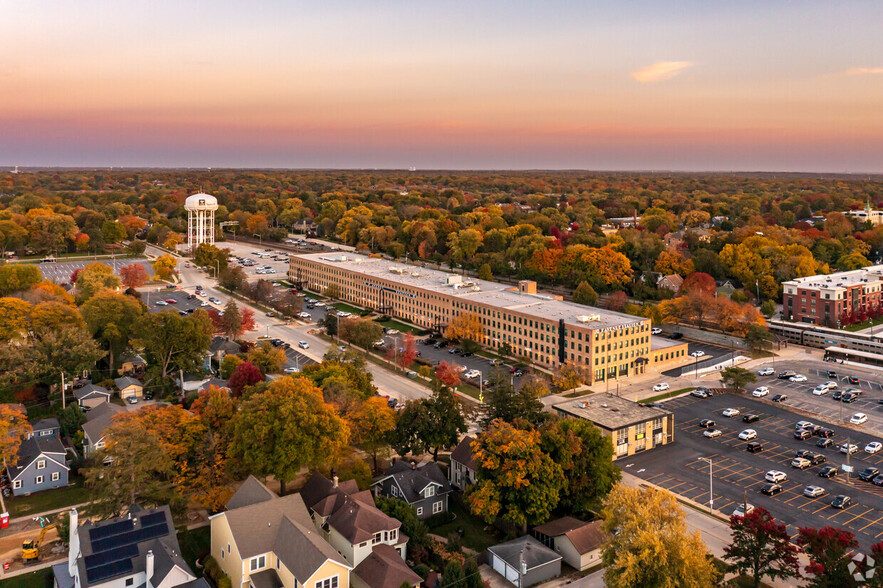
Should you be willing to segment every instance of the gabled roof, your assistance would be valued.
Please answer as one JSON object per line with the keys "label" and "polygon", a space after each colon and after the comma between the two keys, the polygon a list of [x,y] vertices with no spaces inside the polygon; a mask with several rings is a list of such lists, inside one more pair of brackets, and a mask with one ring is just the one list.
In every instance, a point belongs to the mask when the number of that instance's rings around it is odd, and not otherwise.
{"label": "gabled roof", "polygon": [[52,417],[50,418],[40,419],[32,424],[32,429],[34,433],[41,431],[49,430],[60,429],[61,426],[59,420],[56,418]]}
{"label": "gabled roof", "polygon": [[121,361],[124,363],[131,363],[134,365],[146,365],[146,362],[139,354],[136,353],[124,355]]}
{"label": "gabled roof", "polygon": [[210,347],[210,351],[215,354],[222,350],[226,354],[235,354],[239,353],[241,349],[239,344],[224,337],[213,337]]}
{"label": "gabled roof", "polygon": [[231,510],[278,498],[278,496],[251,474],[228,501],[225,506],[226,510]]}
{"label": "gabled roof", "polygon": [[551,537],[566,536],[580,554],[585,554],[598,549],[605,539],[605,535],[601,530],[602,521],[584,522],[572,517],[563,517],[533,528],[534,532]]}
{"label": "gabled roof", "polygon": [[426,487],[433,484],[439,487],[436,491],[436,495],[450,492],[451,488],[449,482],[435,462],[431,462],[418,466],[414,466],[400,460],[387,469],[385,475],[374,482],[375,485],[380,484],[391,477],[402,491],[407,502],[413,503],[423,499],[422,493]]}
{"label": "gabled roof", "polygon": [[478,469],[473,457],[471,445],[475,438],[467,435],[457,446],[451,454],[451,461],[455,460],[471,470],[476,470]]}
{"label": "gabled roof", "polygon": [[353,573],[358,576],[364,583],[372,588],[401,588],[402,584],[419,585],[422,580],[420,576],[408,567],[395,548],[387,544],[377,544],[372,550],[371,554],[364,559],[355,569]]}
{"label": "gabled roof", "polygon": [[488,550],[505,561],[516,570],[520,568],[521,560],[525,563],[528,571],[537,567],[562,559],[562,556],[546,547],[534,538],[529,536],[524,536],[508,542],[489,547]]}
{"label": "gabled roof", "polygon": [[51,436],[45,437],[35,436],[30,438],[23,440],[18,451],[18,460],[15,466],[8,466],[8,472],[11,480],[16,478],[35,461],[41,456],[53,461],[65,469],[70,469],[66,466],[65,459],[65,450],[60,440],[57,436]]}
{"label": "gabled roof", "polygon": [[74,391],[74,394],[78,401],[90,396],[99,395],[104,395],[108,397],[112,394],[107,388],[90,383]]}
{"label": "gabled roof", "polygon": [[116,378],[115,377],[114,382],[118,390],[122,390],[130,386],[143,387],[143,384],[139,380],[126,376],[122,377]]}
{"label": "gabled roof", "polygon": [[568,532],[588,524],[588,523],[572,517],[566,516],[548,522],[538,526],[534,527],[534,531],[550,537],[555,537],[563,535]]}
{"label": "gabled roof", "polygon": [[115,415],[127,412],[124,408],[112,403],[102,403],[87,413],[87,422],[83,424],[83,428],[84,432],[89,438],[92,443],[97,443],[103,435],[105,430],[112,424],[112,420]]}

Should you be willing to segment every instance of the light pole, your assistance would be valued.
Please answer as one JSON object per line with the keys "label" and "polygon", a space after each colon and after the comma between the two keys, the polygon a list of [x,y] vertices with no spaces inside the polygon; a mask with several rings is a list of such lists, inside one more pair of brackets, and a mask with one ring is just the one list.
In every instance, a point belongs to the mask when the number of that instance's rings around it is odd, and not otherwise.
{"label": "light pole", "polygon": [[713,462],[712,458],[698,457],[697,459],[707,462],[709,465],[709,512],[713,514]]}

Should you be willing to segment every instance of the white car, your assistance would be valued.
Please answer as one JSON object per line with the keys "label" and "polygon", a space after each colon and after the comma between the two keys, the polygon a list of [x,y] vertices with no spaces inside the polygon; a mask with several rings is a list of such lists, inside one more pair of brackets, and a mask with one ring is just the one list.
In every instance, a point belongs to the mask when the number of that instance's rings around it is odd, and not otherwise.
{"label": "white car", "polygon": [[215,297],[209,297],[209,301],[214,304],[219,305],[221,304],[221,300]]}
{"label": "white car", "polygon": [[203,301],[200,303],[200,307],[206,307],[210,306],[209,302],[205,301]]}
{"label": "white car", "polygon": [[315,306],[319,308],[325,307],[326,305],[325,303],[320,301],[315,303]]}
{"label": "white car", "polygon": [[138,398],[134,396],[131,396],[127,398],[127,402],[130,404],[134,404],[133,405],[138,403]]}
{"label": "white car", "polygon": [[695,351],[691,353],[690,354],[690,355],[697,358],[700,357],[702,357],[706,354],[702,351]]}
{"label": "white car", "polygon": [[738,505],[731,515],[736,516],[745,516],[745,514],[751,513],[755,509],[754,505],[749,503],[745,504],[744,503]]}
{"label": "white car", "polygon": [[652,328],[651,330],[651,334],[654,335],[658,335],[662,333],[662,329],[660,328]]}
{"label": "white car", "polygon": [[462,373],[466,371],[466,366],[460,365],[456,365],[455,363],[454,368],[457,372]]}
{"label": "white car", "polygon": [[787,480],[787,474],[783,472],[775,470],[769,470],[765,475],[765,480],[774,483],[780,483]]}
{"label": "white car", "polygon": [[714,438],[718,437],[722,435],[722,432],[719,430],[705,430],[703,433],[704,436],[708,438]]}
{"label": "white car", "polygon": [[758,371],[757,374],[761,376],[768,376],[773,375],[775,374],[775,370],[771,367],[765,367]]}
{"label": "white car", "polygon": [[654,386],[653,386],[652,390],[655,392],[663,391],[671,389],[668,383],[661,383]]}
{"label": "white car", "polygon": [[837,383],[833,381],[827,381],[822,384],[830,389],[836,389],[839,387]]}
{"label": "white car", "polygon": [[866,423],[868,419],[867,415],[864,413],[855,413],[850,419],[849,423],[859,425]]}
{"label": "white car", "polygon": [[805,488],[803,492],[805,496],[810,497],[815,497],[823,495],[825,493],[825,489],[822,487],[811,485]]}
{"label": "white car", "polygon": [[297,367],[292,366],[284,369],[285,374],[286,373],[299,373],[300,369]]}
{"label": "white car", "polygon": [[469,379],[477,378],[481,375],[479,371],[474,369],[473,369],[466,372],[465,377]]}
{"label": "white car", "polygon": [[387,335],[396,335],[400,334],[400,331],[396,329],[390,329],[387,331]]}
{"label": "white car", "polygon": [[168,304],[167,302],[163,300],[160,300],[155,303],[157,307],[158,306],[168,306]]}
{"label": "white car", "polygon": [[740,410],[733,408],[728,408],[722,411],[722,416],[728,417],[732,417],[736,416],[740,414]]}
{"label": "white car", "polygon": [[789,381],[796,382],[803,382],[807,381],[807,377],[806,376],[801,374],[796,375],[789,378]]}
{"label": "white car", "polygon": [[198,290],[196,293],[196,295],[202,297],[206,297],[207,295],[207,293],[203,290]]}
{"label": "white car", "polygon": [[883,449],[883,445],[879,442],[869,442],[864,449],[865,453],[874,454],[878,452]]}
{"label": "white car", "polygon": [[802,421],[798,421],[795,425],[795,429],[798,429],[815,426],[813,425],[815,424],[809,421],[805,421],[801,420]]}
{"label": "white car", "polygon": [[829,391],[828,387],[824,385],[819,385],[812,390],[812,394],[818,396],[824,395],[828,393]]}
{"label": "white car", "polygon": [[761,386],[757,388],[752,392],[752,396],[757,397],[762,397],[767,396],[769,392],[769,388],[765,386]]}
{"label": "white car", "polygon": [[309,348],[309,344],[305,341],[299,341],[297,346],[303,349],[307,349]]}
{"label": "white car", "polygon": [[746,429],[739,433],[738,437],[742,440],[752,440],[757,438],[757,434],[755,430],[751,429]]}
{"label": "white car", "polygon": [[858,452],[858,446],[854,444],[849,444],[849,446],[845,443],[840,446],[839,450],[842,453],[851,455]]}

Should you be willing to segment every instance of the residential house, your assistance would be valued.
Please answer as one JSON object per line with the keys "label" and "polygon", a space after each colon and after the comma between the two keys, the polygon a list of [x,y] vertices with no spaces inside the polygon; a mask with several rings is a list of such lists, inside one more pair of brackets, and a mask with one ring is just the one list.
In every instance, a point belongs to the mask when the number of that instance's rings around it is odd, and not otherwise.
{"label": "residential house", "polygon": [[466,436],[457,446],[451,454],[451,463],[449,471],[449,483],[461,491],[465,491],[470,484],[476,483],[477,477],[477,467],[473,458],[471,445],[475,438],[471,436]]}
{"label": "residential house", "polygon": [[521,588],[537,584],[559,576],[561,572],[561,556],[542,544],[534,538],[529,536],[524,536],[511,541],[493,546],[488,549],[488,564],[497,572],[511,583]]}
{"label": "residential house", "polygon": [[114,382],[116,387],[119,392],[122,399],[126,399],[132,397],[139,398],[143,398],[143,386],[141,382],[131,377],[125,376],[114,379]]}
{"label": "residential house", "polygon": [[91,409],[96,407],[103,403],[109,403],[111,396],[111,392],[106,388],[90,383],[75,390],[74,394],[81,408],[87,408]]}
{"label": "residential house", "polygon": [[729,280],[717,281],[717,286],[715,294],[717,296],[725,296],[729,298],[737,289],[737,285],[733,281]]}
{"label": "residential house", "polygon": [[222,362],[225,356],[229,354],[235,355],[239,353],[241,349],[239,344],[225,337],[216,336],[212,340],[210,347],[210,352],[212,356],[219,365]]}
{"label": "residential house", "polygon": [[684,281],[684,279],[680,275],[676,274],[663,275],[658,279],[656,284],[658,288],[666,288],[673,292],[678,293]]}
{"label": "residential house", "polygon": [[45,437],[39,436],[30,437],[22,441],[18,451],[16,465],[10,465],[6,467],[13,494],[17,496],[30,494],[36,492],[67,486],[69,469],[66,463],[66,452],[59,437],[54,435]]}
{"label": "residential house", "polygon": [[47,437],[60,436],[61,432],[61,425],[57,418],[45,418],[32,423],[32,432],[28,434],[28,437]]}
{"label": "residential house", "polygon": [[211,588],[206,580],[196,576],[182,557],[172,517],[168,506],[145,510],[135,503],[126,515],[113,519],[79,525],[77,509],[70,511],[70,536],[68,560],[52,566],[55,588]]}
{"label": "residential house", "polygon": [[663,238],[663,242],[667,249],[676,249],[684,247],[684,235],[682,231],[668,232]]}
{"label": "residential house", "polygon": [[572,517],[563,517],[533,528],[532,535],[540,542],[547,547],[562,555],[564,562],[577,570],[582,571],[600,563],[600,552],[601,546],[605,539],[605,535],[601,530],[602,521],[584,522]]}
{"label": "residential house", "polygon": [[84,454],[88,456],[97,451],[105,447],[105,431],[112,423],[113,417],[126,412],[125,408],[118,405],[107,402],[100,405],[89,411],[86,416],[87,420],[83,425],[84,436],[83,445]]}
{"label": "residential house", "polygon": [[301,495],[295,494],[279,497],[250,475],[228,502],[224,512],[211,516],[211,554],[231,580],[234,587],[273,588],[295,588],[301,586],[311,588],[349,588],[351,567],[322,537],[315,527]]}
{"label": "residential house", "polygon": [[402,559],[406,559],[408,537],[400,532],[401,522],[385,514],[377,508],[370,491],[359,491],[354,479],[339,484],[336,476],[330,481],[317,471],[308,481],[301,491],[301,495],[314,520],[315,525],[324,539],[345,558],[349,565],[356,567],[371,554],[374,547],[381,544],[387,544],[393,547]]}
{"label": "residential house", "polygon": [[139,354],[132,353],[122,357],[120,368],[117,371],[119,375],[127,375],[137,377],[142,377],[146,369],[146,362]]}
{"label": "residential house", "polygon": [[353,588],[401,588],[405,585],[416,587],[420,586],[422,578],[408,567],[394,547],[381,543],[373,548],[372,552],[355,568],[352,578]]}
{"label": "residential house", "polygon": [[418,517],[424,519],[448,510],[448,495],[452,489],[449,482],[435,462],[429,462],[418,466],[415,462],[408,463],[401,461],[395,463],[379,478],[372,485],[378,495],[404,500],[414,508]]}

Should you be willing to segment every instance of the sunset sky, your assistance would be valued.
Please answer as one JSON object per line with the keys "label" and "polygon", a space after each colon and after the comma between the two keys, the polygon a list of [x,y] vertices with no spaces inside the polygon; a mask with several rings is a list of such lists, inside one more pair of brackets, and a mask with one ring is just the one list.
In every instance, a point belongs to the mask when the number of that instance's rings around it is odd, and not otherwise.
{"label": "sunset sky", "polygon": [[0,165],[416,168],[755,170],[883,173],[883,1],[833,1],[808,0],[586,1],[300,1],[50,2],[38,0],[0,3]]}

